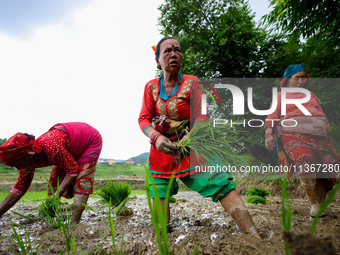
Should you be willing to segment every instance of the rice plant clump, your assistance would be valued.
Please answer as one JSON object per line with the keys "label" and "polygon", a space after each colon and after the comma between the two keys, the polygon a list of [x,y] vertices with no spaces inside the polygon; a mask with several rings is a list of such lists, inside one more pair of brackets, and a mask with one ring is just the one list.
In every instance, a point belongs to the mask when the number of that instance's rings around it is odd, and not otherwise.
{"label": "rice plant clump", "polygon": [[56,210],[57,206],[54,201],[51,197],[47,197],[36,209],[38,210],[39,214],[39,220],[43,220],[47,218],[49,216],[53,217]]}
{"label": "rice plant clump", "polygon": [[265,189],[257,187],[253,187],[245,193],[249,196],[256,196],[264,198],[271,193],[269,192]]}
{"label": "rice plant clump", "polygon": [[132,190],[132,188],[128,182],[119,182],[110,180],[106,180],[106,184],[98,190],[95,194],[100,197],[100,198],[99,202],[105,204],[110,202],[111,200],[111,205],[115,207],[117,206],[129,196]]}
{"label": "rice plant clump", "polygon": [[267,199],[265,197],[270,194],[266,189],[264,189],[257,187],[252,187],[251,189],[246,192],[246,194],[249,196],[245,199],[246,203],[248,203],[259,204],[257,203],[265,204],[267,203]]}
{"label": "rice plant clump", "polygon": [[245,199],[246,203],[248,203],[259,204],[257,203],[266,204],[267,202],[267,200],[265,198],[256,196],[249,196]]}
{"label": "rice plant clump", "polygon": [[169,197],[169,203],[176,203],[176,201],[177,199],[173,197]]}

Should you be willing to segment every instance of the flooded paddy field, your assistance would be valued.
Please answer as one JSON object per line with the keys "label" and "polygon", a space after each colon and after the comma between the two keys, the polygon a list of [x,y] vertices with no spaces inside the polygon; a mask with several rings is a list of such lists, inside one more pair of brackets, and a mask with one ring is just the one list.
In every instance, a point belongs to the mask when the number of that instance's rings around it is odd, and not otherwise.
{"label": "flooded paddy field", "polygon": [[[171,232],[168,236],[171,254],[192,254],[199,237],[200,239],[197,254],[212,254],[216,255],[229,254],[285,254],[281,218],[281,197],[271,197],[268,204],[260,205],[246,204],[263,240],[258,240],[248,235],[244,235],[229,215],[225,212],[219,203],[214,203],[208,198],[203,198],[195,192],[182,192],[174,197],[182,200],[171,205]],[[159,250],[152,225],[146,196],[141,195],[127,202],[126,206],[133,209],[133,216],[115,216],[116,230],[116,246],[120,246],[123,231],[124,229],[124,241],[126,248],[125,254],[158,254]],[[75,236],[77,249],[81,248],[82,252],[97,254],[100,245],[107,254],[112,254],[112,240],[108,228],[108,221],[106,217],[106,210],[95,205],[95,199],[90,199],[89,204],[95,211],[85,210],[79,226],[71,227]],[[18,249],[6,236],[13,236],[10,221],[17,222],[26,228],[30,235],[33,247],[37,245],[41,238],[53,231],[46,222],[38,223],[21,218],[8,212],[0,221],[0,254],[14,254],[6,248]],[[322,242],[331,242],[336,250],[336,254],[340,254],[340,223],[339,219],[340,203],[336,199],[326,210],[326,215],[320,218],[314,235],[319,240],[309,241],[309,236],[302,238],[300,243],[304,241],[310,244],[320,240]],[[309,215],[309,202],[305,199],[290,199],[293,212],[293,221],[292,228],[296,234],[303,234],[308,232],[313,219]],[[38,254],[59,254],[59,249],[65,253],[66,249],[60,231],[45,239],[39,249]],[[31,204],[14,206],[13,210],[25,214],[37,205]],[[307,248],[301,248],[306,250],[298,254],[308,254]],[[23,234],[23,230],[18,228],[18,233]],[[328,254],[325,250],[322,255]],[[103,251],[98,254],[105,254]]]}

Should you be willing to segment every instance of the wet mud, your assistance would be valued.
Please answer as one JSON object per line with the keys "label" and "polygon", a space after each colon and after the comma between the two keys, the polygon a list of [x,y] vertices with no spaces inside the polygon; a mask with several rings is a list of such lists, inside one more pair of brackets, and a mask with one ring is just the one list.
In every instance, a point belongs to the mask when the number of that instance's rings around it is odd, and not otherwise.
{"label": "wet mud", "polygon": [[[281,201],[279,197],[271,197],[267,205],[257,204],[259,205],[246,204],[263,240],[258,240],[249,235],[244,234],[222,207],[219,203],[213,203],[210,199],[201,197],[196,192],[184,192],[177,195],[178,202],[171,204],[171,217],[169,243],[171,254],[192,254],[199,237],[200,241],[197,254],[229,255],[244,254],[285,254],[281,218]],[[340,202],[333,202],[326,210],[326,214],[319,221],[313,236],[305,235],[309,230],[313,219],[309,215],[310,206],[306,199],[290,199],[293,212],[293,219],[292,230],[296,234],[285,236],[292,246],[292,254],[318,254],[316,253],[307,253],[308,244],[326,245],[330,252],[321,254],[340,254],[340,224],[339,220]],[[124,243],[126,247],[125,254],[158,254],[159,250],[150,217],[146,196],[138,196],[125,204],[134,211],[132,216],[115,216],[116,232],[116,246],[120,247],[122,235],[124,230]],[[89,199],[89,206],[93,208],[96,213],[86,209],[80,222],[80,226],[71,227],[76,239],[77,250],[81,247],[82,252],[92,252],[96,255],[100,246],[107,254],[112,254],[112,241],[108,227],[108,222],[106,218],[106,209],[94,205],[95,199]],[[41,238],[53,231],[46,222],[38,223],[23,219],[11,213],[7,213],[0,220],[0,254],[14,254],[6,248],[18,249],[6,236],[12,236],[10,221],[17,222],[26,228],[30,235],[33,248],[37,245]],[[37,254],[59,254],[59,249],[65,253],[65,246],[60,232],[57,232],[44,240]],[[26,214],[35,205],[17,205],[13,210]],[[17,229],[20,234],[24,234],[23,230]],[[105,254],[101,252],[97,254]]]}

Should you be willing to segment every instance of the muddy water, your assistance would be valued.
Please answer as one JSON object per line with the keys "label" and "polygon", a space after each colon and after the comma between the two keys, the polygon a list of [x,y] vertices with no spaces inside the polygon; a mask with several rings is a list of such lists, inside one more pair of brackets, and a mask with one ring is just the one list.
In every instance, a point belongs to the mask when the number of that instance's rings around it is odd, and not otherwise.
{"label": "muddy water", "polygon": [[[250,236],[243,234],[228,214],[224,212],[219,203],[215,204],[210,199],[201,197],[194,192],[184,192],[175,196],[185,200],[171,205],[171,232],[168,236],[172,254],[192,254],[199,237],[200,242],[197,254],[281,254],[285,254],[282,238],[281,211],[280,198],[270,198],[270,202],[266,205],[247,205],[261,236],[264,240],[258,240]],[[116,246],[120,245],[123,230],[124,228],[124,243],[126,243],[126,254],[158,254],[158,247],[153,230],[145,196],[137,196],[137,199],[130,200],[126,205],[134,210],[134,215],[129,217],[119,216],[115,218],[116,226]],[[93,205],[96,200],[89,200],[97,214],[86,210],[79,226],[73,227],[73,232],[76,236],[77,250],[80,246],[82,250],[97,253],[99,246],[107,253],[112,254],[112,241],[108,230],[105,209]],[[319,240],[332,242],[338,255],[340,252],[340,224],[339,219],[340,205],[337,201],[326,209],[327,214],[319,220],[315,235]],[[33,246],[37,245],[40,239],[53,230],[45,223],[37,223],[22,219],[12,214],[7,213],[0,221],[1,236],[11,235],[12,231],[9,221],[14,221],[24,226],[30,234]],[[309,231],[312,220],[309,216],[309,203],[303,199],[291,199],[295,231],[298,235]],[[59,254],[59,248],[65,253],[65,249],[60,231],[45,239],[40,248],[38,254]],[[13,254],[6,249],[8,248],[16,249],[9,239],[2,237],[0,241],[0,254]],[[18,205],[13,209],[24,213],[34,207]],[[102,235],[107,239],[105,241]]]}

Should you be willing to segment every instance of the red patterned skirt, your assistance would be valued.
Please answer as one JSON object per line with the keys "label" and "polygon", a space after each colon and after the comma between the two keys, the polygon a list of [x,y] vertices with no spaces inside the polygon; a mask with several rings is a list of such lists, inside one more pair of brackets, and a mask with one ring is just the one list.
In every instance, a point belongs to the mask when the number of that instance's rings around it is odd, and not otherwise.
{"label": "red patterned skirt", "polygon": [[[340,158],[335,149],[327,137],[318,136],[284,131],[281,134],[281,139],[284,151],[287,156],[289,167],[290,165],[290,177],[294,174],[300,176],[305,174],[314,173],[316,174],[317,178],[322,178],[336,181],[336,174],[340,169]],[[281,161],[281,157],[279,157],[281,164],[285,164]]]}

